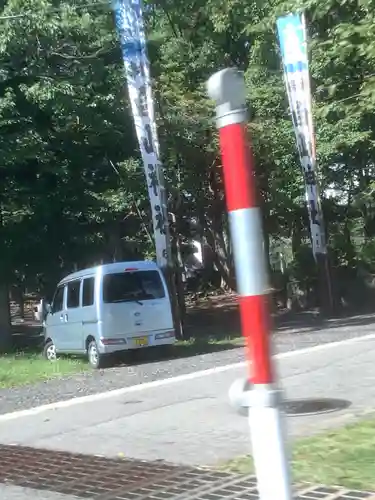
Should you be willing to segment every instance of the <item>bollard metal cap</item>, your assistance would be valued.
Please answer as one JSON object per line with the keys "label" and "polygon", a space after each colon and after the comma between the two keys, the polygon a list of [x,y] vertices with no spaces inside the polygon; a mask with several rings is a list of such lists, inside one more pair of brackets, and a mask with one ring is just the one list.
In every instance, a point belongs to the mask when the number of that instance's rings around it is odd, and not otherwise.
{"label": "bollard metal cap", "polygon": [[207,82],[206,86],[209,97],[215,102],[216,108],[217,126],[220,128],[232,124],[246,122],[247,118],[246,105],[246,87],[243,73],[236,68],[226,68],[212,75]]}

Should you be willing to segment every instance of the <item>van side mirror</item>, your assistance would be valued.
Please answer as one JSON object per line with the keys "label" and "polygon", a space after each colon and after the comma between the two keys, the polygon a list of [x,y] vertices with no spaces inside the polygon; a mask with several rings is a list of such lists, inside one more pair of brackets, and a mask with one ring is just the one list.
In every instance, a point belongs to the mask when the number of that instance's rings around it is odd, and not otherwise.
{"label": "van side mirror", "polygon": [[52,308],[51,304],[47,303],[45,303],[45,315],[52,313]]}

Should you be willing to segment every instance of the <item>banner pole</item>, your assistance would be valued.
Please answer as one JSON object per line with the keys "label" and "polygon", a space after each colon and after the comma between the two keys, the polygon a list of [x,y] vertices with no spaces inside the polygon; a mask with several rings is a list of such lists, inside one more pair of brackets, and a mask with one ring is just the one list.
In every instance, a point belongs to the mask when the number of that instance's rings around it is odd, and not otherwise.
{"label": "banner pole", "polygon": [[311,88],[307,50],[307,42],[306,27],[304,15],[290,14],[277,19],[277,27],[284,73],[284,78],[300,160],[304,178],[306,202],[308,211],[312,249],[318,272],[318,291],[320,306],[323,310],[328,308],[332,310],[334,306],[334,299],[332,291],[332,283],[328,260],[328,254],[323,216],[317,176],[315,137],[313,124]]}
{"label": "banner pole", "polygon": [[116,0],[113,4],[116,25],[121,45],[130,102],[137,136],[144,167],[151,210],[157,263],[162,270],[167,281],[171,300],[175,331],[178,338],[183,336],[180,314],[176,293],[175,274],[175,266],[173,260],[167,208],[167,197],[163,167],[160,161],[159,152],[159,143],[156,129],[149,63],[146,46],[146,39],[143,19],[142,0]]}

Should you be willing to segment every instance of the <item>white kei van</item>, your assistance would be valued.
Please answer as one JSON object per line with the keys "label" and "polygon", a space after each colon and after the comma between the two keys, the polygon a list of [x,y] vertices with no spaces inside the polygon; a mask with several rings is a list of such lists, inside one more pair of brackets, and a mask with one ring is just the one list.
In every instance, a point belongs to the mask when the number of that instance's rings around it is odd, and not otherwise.
{"label": "white kei van", "polygon": [[175,338],[170,299],[166,283],[160,270],[154,262],[141,261],[139,262],[121,262],[103,265],[73,273],[64,278],[57,286],[52,303],[46,306],[47,312],[44,323],[44,356],[51,361],[55,360],[58,353],[87,355],[91,367],[100,368],[105,364],[109,355],[119,351],[171,344],[175,343]]}

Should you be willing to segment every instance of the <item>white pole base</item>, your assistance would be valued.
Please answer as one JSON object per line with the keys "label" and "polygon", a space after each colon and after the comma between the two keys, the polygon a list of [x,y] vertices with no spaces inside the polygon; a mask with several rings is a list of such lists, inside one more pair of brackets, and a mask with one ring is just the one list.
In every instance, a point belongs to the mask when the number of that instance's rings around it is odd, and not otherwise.
{"label": "white pole base", "polygon": [[250,390],[252,386],[250,382],[247,378],[239,378],[234,381],[231,385],[229,389],[228,394],[230,404],[235,411],[242,416],[248,416],[249,409],[248,395]]}
{"label": "white pole base", "polygon": [[256,472],[259,495],[260,500],[292,500],[292,490],[290,476],[288,457],[286,453],[283,423],[283,416],[280,410],[277,397],[274,397],[276,393],[272,386],[264,385],[256,385],[251,392],[251,406],[249,409],[249,421],[254,463]]}

